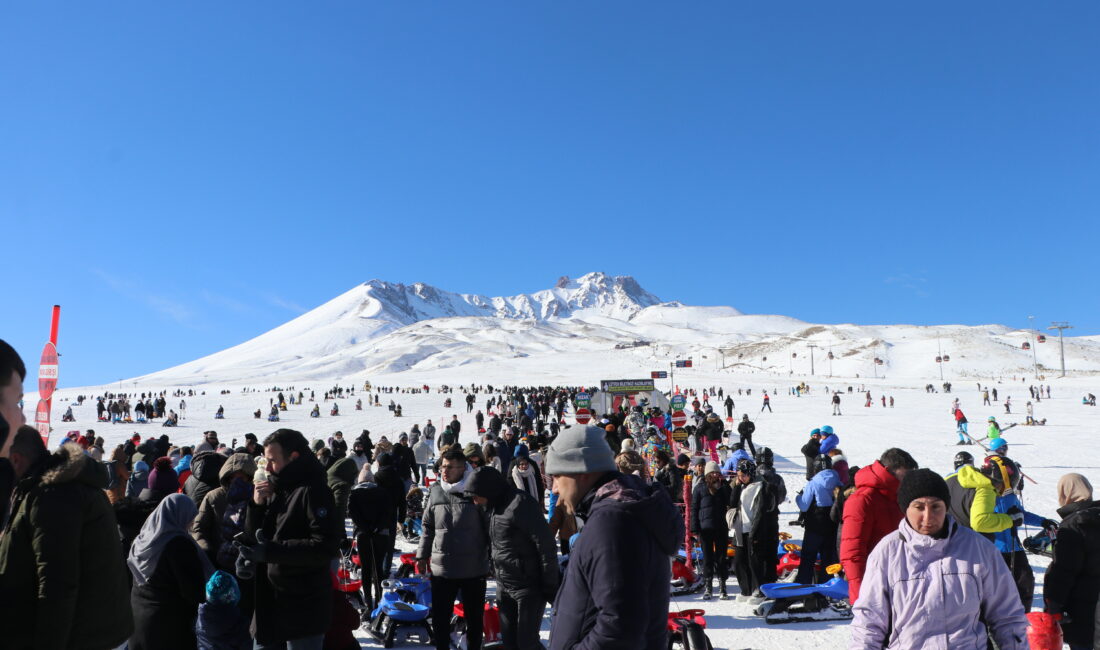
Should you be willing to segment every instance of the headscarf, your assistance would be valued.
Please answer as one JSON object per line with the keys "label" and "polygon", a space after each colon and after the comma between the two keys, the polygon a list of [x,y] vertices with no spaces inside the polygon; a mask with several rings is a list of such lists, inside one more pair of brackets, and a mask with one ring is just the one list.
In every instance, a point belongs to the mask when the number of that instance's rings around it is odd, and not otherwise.
{"label": "headscarf", "polygon": [[149,580],[156,568],[167,544],[177,536],[185,536],[192,544],[204,568],[204,581],[213,571],[208,558],[194,542],[189,533],[190,526],[197,513],[197,507],[191,498],[183,494],[173,493],[164,498],[149,516],[131,547],[127,563],[137,585],[143,585]]}
{"label": "headscarf", "polygon": [[1092,500],[1092,487],[1087,478],[1078,473],[1069,473],[1062,476],[1059,480],[1057,486],[1057,491],[1059,506],[1063,507],[1071,503],[1073,503]]}

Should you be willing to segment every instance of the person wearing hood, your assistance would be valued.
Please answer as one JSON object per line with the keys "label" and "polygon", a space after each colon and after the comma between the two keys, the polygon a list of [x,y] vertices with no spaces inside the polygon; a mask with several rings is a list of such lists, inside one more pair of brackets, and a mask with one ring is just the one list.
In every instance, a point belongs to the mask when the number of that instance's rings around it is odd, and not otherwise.
{"label": "person wearing hood", "polygon": [[849,464],[841,449],[834,447],[831,449],[822,453],[829,457],[832,470],[836,472],[840,481],[840,486],[845,486],[850,484],[850,479]]}
{"label": "person wearing hood", "polygon": [[267,479],[254,484],[253,497],[247,509],[245,531],[252,544],[239,546],[238,574],[243,566],[254,571],[256,578],[256,602],[251,629],[257,648],[282,647],[290,641],[304,647],[318,647],[332,621],[331,564],[336,559],[343,534],[343,518],[336,516],[333,496],[326,483],[325,473],[301,432],[279,428],[264,441]]}
{"label": "person wearing hood", "polygon": [[1100,502],[1093,501],[1093,490],[1089,481],[1082,474],[1070,473],[1061,477],[1057,486],[1059,508],[1057,512],[1062,519],[1056,537],[1053,560],[1047,569],[1043,588],[1046,612],[1063,615],[1062,626],[1064,640],[1073,650],[1094,648],[1097,604],[1100,599]]}
{"label": "person wearing hood", "polygon": [[146,521],[130,550],[127,563],[133,578],[131,604],[134,616],[134,631],[128,642],[129,650],[166,649],[190,650],[196,647],[195,623],[199,604],[204,601],[206,580],[214,572],[209,560],[188,533],[198,509],[190,498],[181,494],[171,494],[164,498]]}
{"label": "person wearing hood", "polygon": [[917,464],[910,454],[898,448],[890,448],[874,463],[859,470],[855,478],[856,489],[845,501],[841,530],[840,559],[849,587],[849,600],[853,605],[857,602],[868,556],[881,539],[897,528],[903,514],[897,502],[897,491],[901,480],[907,472],[918,468]]}
{"label": "person wearing hood", "polygon": [[423,484],[427,478],[427,469],[433,457],[433,450],[430,438],[425,435],[412,445],[414,474],[415,475],[417,484]]}
{"label": "person wearing hood", "polygon": [[209,492],[219,486],[219,479],[220,471],[226,461],[226,457],[216,452],[204,451],[192,456],[190,464],[191,473],[184,483],[183,492],[193,500],[197,508]]}
{"label": "person wearing hood", "polygon": [[357,468],[357,473],[365,466],[369,465],[371,461],[367,456],[363,443],[357,440],[353,443],[352,452],[349,456],[355,463]]}
{"label": "person wearing hood", "polygon": [[882,538],[870,554],[862,578],[859,600],[854,606],[849,648],[986,648],[989,638],[1002,650],[1022,650],[1028,648],[1026,630],[1028,623],[1015,592],[1012,576],[992,545],[972,531],[959,525],[948,513],[949,490],[943,478],[929,469],[912,469],[906,472],[896,491],[896,502],[905,514],[895,530]]}
{"label": "person wearing hood", "polygon": [[666,650],[668,646],[667,616],[669,609],[670,558],[676,554],[684,535],[684,519],[662,486],[645,484],[641,478],[616,472],[614,455],[600,426],[564,428],[549,447],[545,471],[554,477],[560,500],[559,507],[566,506],[583,526],[570,555],[570,560],[556,598],[550,636],[550,650],[581,648],[628,648],[640,650]]}
{"label": "person wearing hood", "polygon": [[239,554],[233,538],[244,530],[247,507],[252,495],[253,477],[256,472],[256,463],[250,455],[242,452],[231,455],[222,466],[219,473],[219,486],[207,493],[200,505],[190,532],[199,547],[217,568],[236,576],[242,588],[240,606],[241,612],[251,617],[254,603],[254,587],[252,578],[237,576],[236,565]]}
{"label": "person wearing hood", "polygon": [[[450,646],[450,622],[455,598],[460,593],[465,612],[482,612],[485,600],[486,577],[489,572],[488,516],[464,493],[471,471],[461,450],[447,447],[441,458],[441,478],[431,486],[422,523],[422,534],[416,556],[419,573],[426,574],[430,563],[431,575],[433,632],[437,650],[448,650]],[[482,639],[482,616],[468,616],[466,620],[468,649],[479,650]]]}
{"label": "person wearing hood", "polygon": [[839,445],[839,437],[833,430],[831,426],[827,425],[821,428],[821,436],[819,446],[819,454],[827,454]]}
{"label": "person wearing hood", "polygon": [[350,492],[355,484],[359,471],[357,464],[353,458],[345,457],[334,462],[327,472],[328,485],[333,494],[336,506],[335,514],[342,520],[348,516],[348,503]]}
{"label": "person wearing hood", "polygon": [[554,537],[542,513],[541,505],[527,492],[510,485],[501,474],[491,467],[484,467],[474,472],[466,484],[465,493],[475,503],[485,508],[489,514],[488,536],[495,577],[500,587],[499,602],[502,639],[504,648],[520,650],[540,650],[539,632],[546,602],[552,602],[560,581]]}
{"label": "person wearing hood", "polygon": [[126,465],[123,445],[117,445],[111,455],[110,461],[106,463],[109,472],[114,471],[114,480],[108,479],[107,495],[110,503],[113,505],[125,498],[126,491],[130,476],[130,472],[127,468]]}
{"label": "person wearing hood", "polygon": [[74,444],[66,444],[50,455],[36,429],[25,425],[10,433],[4,446],[16,481],[12,496],[10,515],[0,542],[0,619],[4,648],[114,648],[125,642],[133,629],[126,567],[113,512],[105,493],[106,475],[98,465]]}
{"label": "person wearing hood", "polygon": [[515,457],[507,474],[507,482],[513,487],[527,493],[542,507],[545,490],[542,474],[536,464],[532,462],[527,454],[520,454]]}
{"label": "person wearing hood", "polygon": [[[838,474],[830,465],[829,456],[822,455],[817,458],[816,473],[813,478],[795,498],[796,503],[803,514],[805,531],[799,568],[794,581],[801,584],[820,583],[826,580],[825,568],[837,562],[836,525],[831,518],[830,514],[834,499],[834,490],[842,485]],[[820,555],[820,566],[816,562]],[[818,565],[821,570],[814,570]]]}

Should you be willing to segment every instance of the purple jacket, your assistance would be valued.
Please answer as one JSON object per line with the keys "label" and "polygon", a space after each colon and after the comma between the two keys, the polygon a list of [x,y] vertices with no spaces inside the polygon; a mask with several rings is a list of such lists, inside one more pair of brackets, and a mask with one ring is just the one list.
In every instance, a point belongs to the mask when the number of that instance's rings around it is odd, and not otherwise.
{"label": "purple jacket", "polygon": [[920,648],[984,650],[987,646],[986,625],[1002,650],[1027,649],[1026,636],[1027,621],[1009,568],[994,545],[980,535],[958,524],[947,515],[948,537],[941,539],[919,534],[903,518],[897,530],[883,538],[871,553],[854,613],[850,648]]}

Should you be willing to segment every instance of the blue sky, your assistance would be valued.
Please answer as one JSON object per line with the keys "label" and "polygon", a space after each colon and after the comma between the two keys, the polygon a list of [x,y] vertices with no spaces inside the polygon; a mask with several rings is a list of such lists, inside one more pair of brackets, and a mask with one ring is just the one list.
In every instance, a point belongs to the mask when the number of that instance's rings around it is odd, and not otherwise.
{"label": "blue sky", "polygon": [[1070,319],[1079,335],[1100,333],[1100,303],[1092,295],[1100,170],[1100,4],[823,2],[457,2],[9,3],[0,12],[0,215],[6,251],[0,266],[9,282],[0,335],[34,361],[47,335],[50,304],[61,303],[61,385],[103,383],[168,367],[246,340],[371,278],[428,283],[450,290],[497,295],[547,289],[557,277],[595,270],[632,275],[659,297],[828,322],[1009,324]]}

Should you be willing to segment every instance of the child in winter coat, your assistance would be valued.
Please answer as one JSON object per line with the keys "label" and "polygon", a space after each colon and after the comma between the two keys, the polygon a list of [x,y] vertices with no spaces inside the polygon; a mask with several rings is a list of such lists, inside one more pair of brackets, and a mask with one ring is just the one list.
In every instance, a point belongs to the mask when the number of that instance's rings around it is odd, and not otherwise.
{"label": "child in winter coat", "polygon": [[250,650],[253,646],[249,631],[249,620],[239,608],[240,590],[234,576],[224,571],[216,570],[206,584],[206,602],[199,605],[196,626],[197,650]]}

